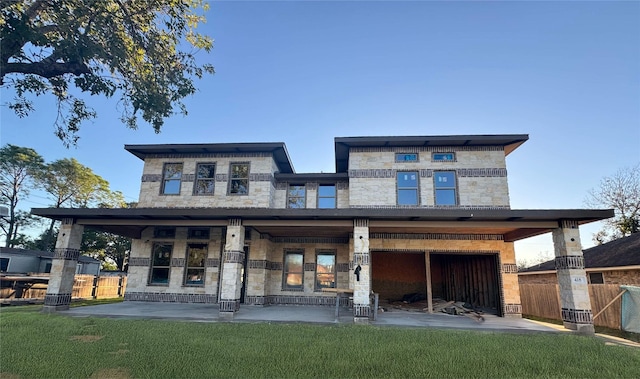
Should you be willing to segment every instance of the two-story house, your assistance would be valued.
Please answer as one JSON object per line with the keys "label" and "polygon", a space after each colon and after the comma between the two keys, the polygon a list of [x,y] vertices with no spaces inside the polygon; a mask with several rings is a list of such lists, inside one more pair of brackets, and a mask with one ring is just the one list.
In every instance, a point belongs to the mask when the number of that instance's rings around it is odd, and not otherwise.
{"label": "two-story house", "polygon": [[[337,297],[326,289],[338,288],[353,291],[354,320],[365,320],[371,313],[370,293],[374,292],[384,299],[398,299],[411,292],[424,295],[431,310],[433,298],[462,301],[493,310],[501,316],[521,316],[514,241],[552,231],[559,270],[565,273],[563,313],[568,327],[591,326],[591,311],[582,264],[579,225],[613,216],[612,210],[511,210],[505,157],[529,139],[527,135],[465,135],[461,136],[356,137],[335,138],[335,173],[295,173],[284,143],[256,143],[125,145],[126,150],[144,161],[139,202],[135,209],[34,209],[31,213],[63,221],[57,247],[58,271],[65,278],[68,263],[77,259],[83,227],[97,228],[133,238],[125,300],[169,302],[202,302],[219,304],[220,314],[230,317],[242,306],[279,304],[334,305]],[[53,311],[69,305],[68,279],[63,279],[51,288],[44,305]]]}

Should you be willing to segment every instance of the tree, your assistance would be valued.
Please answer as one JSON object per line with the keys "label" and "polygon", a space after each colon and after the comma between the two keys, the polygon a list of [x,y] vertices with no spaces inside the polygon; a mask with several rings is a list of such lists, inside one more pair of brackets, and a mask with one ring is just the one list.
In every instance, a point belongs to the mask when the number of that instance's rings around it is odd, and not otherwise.
{"label": "tree", "polygon": [[130,238],[92,229],[85,229],[83,236],[81,250],[83,255],[90,256],[101,261],[103,269],[115,269],[121,271],[125,271],[125,266],[126,260],[131,249],[131,240]]}
{"label": "tree", "polygon": [[17,207],[20,200],[28,195],[34,184],[33,180],[34,176],[38,176],[41,171],[44,164],[43,159],[34,149],[7,144],[0,149],[0,204],[8,206],[9,214],[7,221],[3,217],[0,227],[3,233],[6,237],[6,247],[13,247],[12,241],[17,235],[21,216],[17,212]]}
{"label": "tree", "polygon": [[96,117],[96,112],[82,100],[73,95],[71,91],[111,97],[116,94],[120,95],[121,121],[130,128],[137,129],[138,114],[159,133],[165,119],[176,112],[186,115],[187,111],[182,99],[195,93],[194,80],[214,71],[213,65],[196,63],[195,56],[198,50],[210,51],[214,40],[195,31],[199,23],[207,22],[203,14],[209,9],[205,0],[10,0],[0,2],[0,38],[0,85],[12,87],[15,91],[15,98],[7,105],[20,117],[28,116],[34,109],[28,95],[53,94],[57,105],[57,116],[54,123],[55,133],[66,146],[76,144],[81,123]]}
{"label": "tree", "polygon": [[612,208],[615,213],[614,217],[604,221],[605,225],[603,229],[594,235],[594,242],[601,244],[608,241],[636,233],[640,230],[640,163],[634,166],[620,169],[613,175],[602,179],[598,188],[590,190],[585,202],[588,206]]}

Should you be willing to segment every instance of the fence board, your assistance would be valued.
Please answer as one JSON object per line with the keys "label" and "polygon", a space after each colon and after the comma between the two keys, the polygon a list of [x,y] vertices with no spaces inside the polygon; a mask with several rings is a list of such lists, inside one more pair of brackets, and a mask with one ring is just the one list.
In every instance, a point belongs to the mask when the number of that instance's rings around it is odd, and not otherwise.
{"label": "fence board", "polygon": [[[127,280],[126,276],[122,277],[114,276],[98,277],[91,275],[75,275],[72,293],[72,298],[111,298],[124,296]],[[22,299],[44,299],[47,291],[46,284],[36,284],[31,288],[23,292]],[[15,288],[1,288],[0,294],[0,298],[4,299],[15,298]]]}
{"label": "fence board", "polygon": [[[591,300],[592,310],[594,315],[599,312],[614,298],[618,295],[621,290],[619,285],[615,284],[591,284],[589,287],[589,293]],[[599,316],[594,321],[594,325],[599,326],[603,326],[614,329],[621,329],[621,304],[622,300],[618,299],[612,304]]]}

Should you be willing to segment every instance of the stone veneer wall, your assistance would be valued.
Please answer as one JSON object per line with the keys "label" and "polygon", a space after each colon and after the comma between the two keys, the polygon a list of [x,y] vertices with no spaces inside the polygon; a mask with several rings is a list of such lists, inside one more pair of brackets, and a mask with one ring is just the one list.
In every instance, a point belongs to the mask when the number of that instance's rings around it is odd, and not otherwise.
{"label": "stone veneer wall", "polygon": [[[241,155],[227,154],[174,155],[165,155],[157,157],[148,157],[145,161],[142,178],[138,207],[255,207],[266,208],[274,205],[273,194],[275,181],[273,175],[274,161],[271,155],[258,153]],[[193,195],[196,163],[216,163],[214,195]],[[230,164],[249,162],[249,195],[227,195]],[[162,183],[163,169],[165,163],[183,163],[183,170],[180,195],[160,195]]]}
{"label": "stone veneer wall", "polygon": [[[396,172],[401,171],[415,171],[419,173],[419,206],[434,206],[433,172],[440,170],[456,171],[459,206],[482,207],[510,207],[505,156],[503,147],[457,147],[453,148],[439,147],[390,148],[351,148],[349,157],[350,207],[367,206],[396,206]],[[454,152],[456,156],[455,161],[446,161],[432,162],[431,157],[432,152]],[[417,153],[419,157],[417,162],[395,162],[395,153]]]}

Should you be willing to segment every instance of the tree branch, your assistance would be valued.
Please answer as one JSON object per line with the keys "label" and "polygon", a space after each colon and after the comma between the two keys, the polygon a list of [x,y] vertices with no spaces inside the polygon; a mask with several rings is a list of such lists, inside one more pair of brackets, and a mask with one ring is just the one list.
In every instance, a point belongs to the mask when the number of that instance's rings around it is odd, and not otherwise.
{"label": "tree branch", "polygon": [[46,62],[39,62],[35,63],[8,63],[0,65],[0,78],[3,78],[7,74],[11,73],[32,74],[40,76],[47,79],[65,74],[72,74],[78,76],[91,73],[90,69],[83,63],[79,62],[56,62],[52,63]]}

